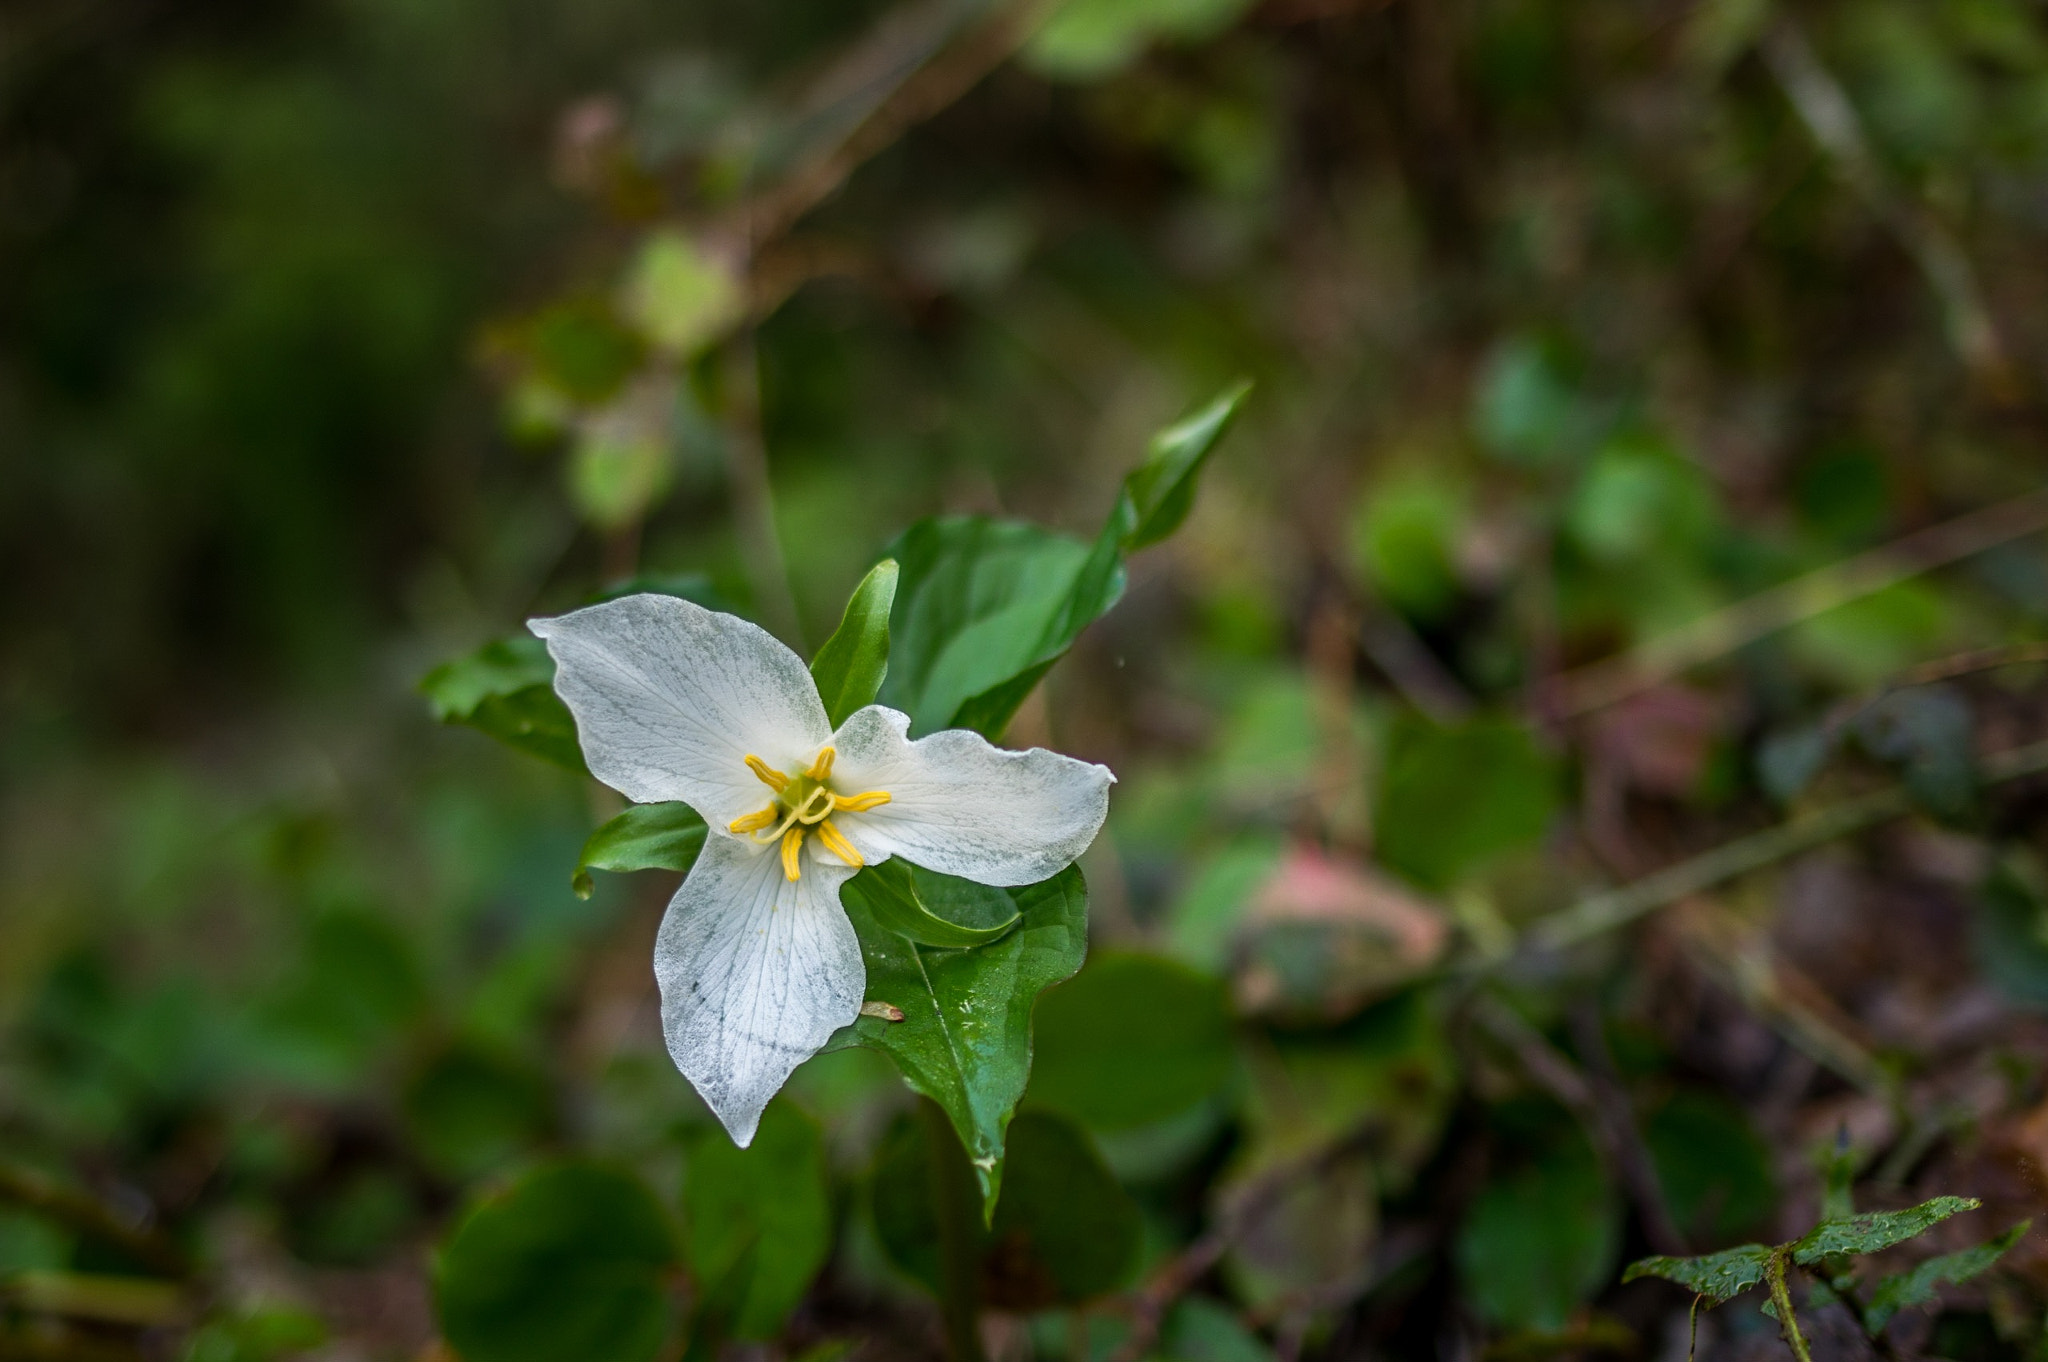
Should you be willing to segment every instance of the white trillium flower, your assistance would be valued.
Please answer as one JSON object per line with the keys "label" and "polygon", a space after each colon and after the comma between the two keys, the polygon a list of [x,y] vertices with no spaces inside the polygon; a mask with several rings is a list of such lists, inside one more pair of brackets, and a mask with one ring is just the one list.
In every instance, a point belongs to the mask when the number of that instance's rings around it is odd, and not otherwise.
{"label": "white trillium flower", "polygon": [[809,670],[797,655],[757,625],[675,597],[641,593],[528,624],[556,661],[555,688],[574,716],[592,775],[638,803],[684,801],[703,817],[709,829],[702,852],[669,905],[654,949],[667,1045],[675,1061],[742,1148],[751,1141],[763,1108],[793,1070],[859,1014],[866,984],[862,955],[837,891],[859,868],[897,855],[926,868],[998,887],[1036,883],[1061,871],[1089,845],[1106,817],[1110,770],[1042,749],[1005,751],[967,730],[946,730],[910,741],[908,716],[877,704],[859,710],[833,732]]}

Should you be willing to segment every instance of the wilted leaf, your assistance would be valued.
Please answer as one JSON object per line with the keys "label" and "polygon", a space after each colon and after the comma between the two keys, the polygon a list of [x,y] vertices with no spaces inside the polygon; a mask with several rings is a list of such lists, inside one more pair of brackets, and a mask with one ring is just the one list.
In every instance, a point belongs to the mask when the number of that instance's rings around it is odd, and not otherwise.
{"label": "wilted leaf", "polygon": [[1234,1064],[1233,1034],[1226,991],[1220,982],[1167,959],[1132,953],[1101,953],[1072,979],[1047,991],[1038,1002],[1035,1018],[1035,1054],[1028,1095],[1031,1104],[1055,1107],[1092,1128],[1107,1131],[1133,1128],[1172,1117],[1217,1092],[1229,1080]]}
{"label": "wilted leaf", "polygon": [[1384,875],[1304,844],[1297,844],[1258,890],[1240,928],[1235,956],[1235,993],[1242,1012],[1294,1020],[1340,1021],[1436,964],[1449,941],[1449,923],[1440,912]]}
{"label": "wilted leaf", "polygon": [[747,1149],[739,1149],[720,1131],[700,1129],[690,1145],[683,1192],[685,1257],[698,1282],[719,1284],[728,1297],[720,1303],[730,1314],[730,1331],[744,1339],[768,1339],[778,1334],[825,1260],[831,1241],[832,1218],[822,1136],[816,1123],[783,1099],[766,1107],[756,1137]]}
{"label": "wilted leaf", "polygon": [[673,802],[630,806],[594,831],[585,842],[572,878],[572,886],[578,897],[589,898],[594,887],[589,871],[596,869],[622,873],[648,869],[687,872],[694,864],[707,832],[704,821],[686,804]]}
{"label": "wilted leaf", "polygon": [[1648,1275],[1669,1280],[1705,1298],[1707,1304],[1716,1306],[1764,1282],[1773,1250],[1763,1245],[1748,1244],[1716,1253],[1692,1257],[1659,1256],[1646,1258],[1630,1264],[1621,1279],[1627,1283]]}
{"label": "wilted leaf", "polygon": [[1868,1213],[1841,1220],[1824,1221],[1790,1246],[1792,1259],[1803,1267],[1835,1254],[1866,1254],[1878,1252],[1915,1237],[1953,1215],[1979,1207],[1980,1202],[1970,1198],[1942,1196],[1901,1211]]}
{"label": "wilted leaf", "polygon": [[1086,888],[1079,869],[1071,866],[1050,880],[1017,888],[995,888],[916,869],[918,897],[934,914],[953,923],[986,926],[1021,918],[1000,940],[974,949],[945,949],[919,944],[878,924],[859,893],[841,899],[860,937],[870,1001],[889,1004],[904,1013],[901,1022],[867,1015],[834,1036],[827,1049],[860,1044],[888,1053],[913,1089],[937,1102],[953,1123],[979,1181],[985,1205],[992,1205],[1001,1186],[1005,1130],[1030,1073],[1032,1008],[1041,990],[1075,973],[1086,951]]}
{"label": "wilted leaf", "polygon": [[1901,1309],[1930,1303],[1937,1299],[1939,1286],[1964,1282],[1986,1271],[2030,1229],[2031,1219],[1984,1243],[1932,1258],[1907,1271],[1884,1278],[1877,1285],[1864,1315],[1871,1330],[1880,1332]]}
{"label": "wilted leaf", "polygon": [[466,1362],[555,1362],[602,1357],[614,1362],[648,1362],[660,1349],[671,1320],[664,1278],[675,1261],[675,1243],[660,1205],[636,1177],[604,1167],[580,1163],[551,1164],[527,1176],[503,1196],[484,1203],[466,1219],[442,1252],[436,1280],[437,1311],[443,1333]]}

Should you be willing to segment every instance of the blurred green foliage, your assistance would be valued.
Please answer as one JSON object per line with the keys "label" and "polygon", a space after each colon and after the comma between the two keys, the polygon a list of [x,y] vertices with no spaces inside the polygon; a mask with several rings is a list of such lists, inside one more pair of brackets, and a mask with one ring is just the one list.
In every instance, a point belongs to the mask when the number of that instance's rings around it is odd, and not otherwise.
{"label": "blurred green foliage", "polygon": [[[233,3],[18,0],[0,65],[0,1356],[550,1359],[933,1353],[946,1242],[963,1234],[1002,1355],[1191,1362],[1655,1348],[1701,1292],[1767,1285],[1774,1250],[1816,1357],[1863,1346],[1828,1319],[1931,1355],[2032,1356],[2048,1306],[2037,1245],[2009,1227],[2041,1212],[2048,937],[2040,783],[2022,761],[2041,730],[2048,24],[2020,0],[1631,6],[1615,0],[1067,0],[1033,29],[1003,5]],[[866,698],[1111,765],[1112,822],[1080,871],[1009,892],[899,870],[847,895],[868,932],[871,1014],[800,1071],[745,1153],[727,1144],[662,1050],[646,950],[664,900],[705,834],[681,805],[626,809],[591,784],[524,618],[643,588],[751,615],[823,661],[835,715]],[[1729,871],[1715,849],[1896,790],[1905,815]],[[1529,946],[1531,925],[1612,885],[1649,886],[1641,917],[1563,953]],[[1850,1189],[1879,1216],[1948,1193],[1988,1203],[1951,1220],[1852,1221]],[[1705,1317],[1703,1355],[1773,1344],[1732,1311]],[[955,1166],[915,1092],[944,1103],[971,1161]],[[847,174],[778,219],[775,198],[822,167]],[[1649,1257],[1687,1288],[1621,1283],[1619,1266]],[[894,594],[848,598],[892,554]]]}

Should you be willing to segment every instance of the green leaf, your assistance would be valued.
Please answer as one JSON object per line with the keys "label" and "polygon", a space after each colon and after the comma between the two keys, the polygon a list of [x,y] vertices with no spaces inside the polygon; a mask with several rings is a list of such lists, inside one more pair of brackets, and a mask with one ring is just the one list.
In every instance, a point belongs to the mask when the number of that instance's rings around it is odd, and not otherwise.
{"label": "green leaf", "polygon": [[867,974],[867,999],[902,1011],[900,1022],[866,1015],[831,1039],[828,1050],[859,1044],[888,1053],[913,1089],[937,1102],[947,1113],[976,1171],[987,1212],[1001,1188],[1004,1133],[1031,1069],[1031,1009],[1040,991],[1078,971],[1086,951],[1086,886],[1079,869],[1071,866],[1050,880],[1017,888],[994,888],[916,868],[914,874],[920,899],[945,920],[988,926],[1017,914],[1022,919],[999,941],[974,949],[943,949],[920,944],[877,923],[861,894],[842,898],[859,936]]}
{"label": "green leaf", "polygon": [[1050,990],[1039,1001],[1035,1018],[1035,1054],[1028,1099],[1032,1105],[1057,1108],[1097,1131],[1125,1130],[1173,1117],[1220,1090],[1231,1079],[1235,1057],[1227,988],[1219,981],[1168,959],[1133,953],[1098,954],[1075,978]]}
{"label": "green leaf", "polygon": [[1498,1327],[1555,1331],[1563,1329],[1579,1306],[1608,1281],[1620,1242],[1620,1207],[1592,1149],[1576,1137],[1524,1169],[1490,1181],[1475,1198],[1456,1242],[1457,1259],[1466,1290],[1481,1315]]}
{"label": "green leaf", "polygon": [[950,920],[933,913],[920,896],[914,869],[899,857],[865,868],[842,888],[842,899],[851,894],[859,899],[862,912],[876,928],[905,937],[917,945],[950,949],[962,949],[985,946],[1006,936],[1022,918],[1014,910],[995,924],[976,926]]}
{"label": "green leaf", "polygon": [[515,636],[490,642],[475,652],[432,669],[419,683],[419,691],[427,698],[438,720],[474,727],[515,748],[581,774],[586,772],[573,719],[552,688],[553,664],[540,638]]}
{"label": "green leaf", "polygon": [[896,560],[886,558],[868,572],[850,598],[838,628],[817,653],[809,668],[825,705],[830,725],[836,730],[853,713],[873,702],[888,672],[890,644],[889,622],[900,573]]}
{"label": "green leaf", "polygon": [[[1022,1311],[1079,1303],[1125,1284],[1137,1264],[1143,1224],[1137,1206],[1105,1167],[1084,1133],[1062,1118],[1047,1112],[1026,1112],[1013,1122],[1006,1184],[986,1229],[977,1225],[973,1250],[980,1264],[981,1295],[989,1306]],[[939,1232],[930,1146],[919,1123],[905,1121],[892,1132],[879,1158],[873,1186],[876,1230],[888,1255],[907,1273],[935,1292],[940,1289]]]}
{"label": "green leaf", "polygon": [[1705,1298],[1709,1305],[1716,1306],[1764,1282],[1772,1252],[1771,1248],[1756,1244],[1745,1244],[1728,1250],[1696,1257],[1656,1256],[1642,1259],[1630,1265],[1621,1277],[1624,1283],[1652,1275],[1672,1281]]}
{"label": "green leaf", "polygon": [[652,343],[673,354],[687,357],[714,340],[746,311],[745,292],[730,268],[698,247],[697,243],[680,231],[664,227],[648,234],[624,289],[623,312]]}
{"label": "green leaf", "polygon": [[900,564],[901,576],[891,620],[891,668],[881,690],[883,702],[910,714],[918,734],[948,727],[967,727],[997,741],[1024,698],[1088,625],[1111,609],[1125,589],[1124,553],[1169,534],[1186,516],[1200,469],[1244,396],[1242,384],[1194,416],[1156,437],[1146,461],[1128,477],[1111,516],[1091,546],[1029,524],[974,517],[935,518],[914,523],[886,552]]}
{"label": "green leaf", "polygon": [[511,1055],[472,1041],[458,1041],[439,1053],[406,1083],[400,1100],[407,1130],[427,1163],[436,1170],[453,1178],[473,1177],[491,1170],[545,1138],[553,1122],[553,1099],[545,1075]]}
{"label": "green leaf", "polygon": [[1020,55],[1024,65],[1040,75],[1075,81],[1099,81],[1128,65],[1156,40],[1197,41],[1224,31],[1248,6],[1248,0],[1065,0],[1035,32]]}
{"label": "green leaf", "polygon": [[1680,1091],[1657,1109],[1644,1124],[1644,1137],[1667,1202],[1679,1228],[1695,1242],[1724,1242],[1764,1223],[1778,1204],[1771,1149],[1755,1132],[1742,1108],[1724,1097],[1708,1091]]}
{"label": "green leaf", "polygon": [[1496,717],[1449,729],[1418,719],[1398,725],[1390,736],[1388,756],[1377,805],[1377,854],[1384,865],[1428,889],[1444,889],[1502,854],[1535,842],[1547,828],[1559,794],[1555,766],[1524,726]]}
{"label": "green leaf", "polygon": [[1915,1237],[1949,1217],[1982,1205],[1977,1199],[1943,1195],[1902,1211],[1868,1213],[1840,1220],[1825,1221],[1790,1246],[1792,1260],[1805,1267],[1831,1255],[1876,1253]]}
{"label": "green leaf", "polygon": [[706,837],[706,827],[701,817],[685,803],[633,804],[594,831],[585,842],[572,878],[572,886],[578,897],[589,899],[594,887],[591,869],[623,873],[647,869],[686,872],[692,867]]}
{"label": "green leaf", "polygon": [[1872,1333],[1882,1331],[1898,1310],[1934,1302],[1940,1286],[1964,1282],[1987,1270],[2029,1231],[2030,1220],[2021,1222],[2004,1233],[1984,1243],[1932,1258],[1905,1272],[1886,1277],[1878,1283],[1864,1316]]}
{"label": "green leaf", "polygon": [[1253,385],[1242,380],[1199,411],[1152,437],[1145,462],[1126,476],[1112,521],[1120,528],[1120,546],[1127,554],[1161,541],[1178,529],[1191,509],[1201,468],[1234,421]]}
{"label": "green leaf", "polygon": [[1113,605],[1124,585],[1120,567],[1090,593],[1081,591],[1080,579],[1091,557],[1088,547],[1030,524],[973,517],[944,517],[917,522],[886,551],[901,566],[901,577],[891,618],[891,667],[880,691],[882,702],[910,714],[917,734],[966,725],[996,739],[1026,694],[1079,631],[1063,631],[1077,595],[1086,595],[1095,617]]}
{"label": "green leaf", "polygon": [[1178,1302],[1166,1317],[1151,1357],[1159,1362],[1273,1362],[1274,1352],[1247,1327],[1234,1311],[1212,1299],[1191,1294]]}
{"label": "green leaf", "polygon": [[573,1358],[606,1358],[610,1362],[650,1362],[668,1333],[670,1314],[665,1278],[676,1258],[673,1237],[658,1201],[636,1177],[603,1166],[562,1162],[531,1173],[504,1195],[484,1203],[463,1222],[440,1256],[435,1299],[442,1332],[466,1362],[560,1362]]}
{"label": "green leaf", "polygon": [[701,1129],[690,1143],[683,1195],[685,1257],[698,1282],[730,1282],[733,1290],[731,1329],[740,1338],[763,1340],[776,1336],[824,1263],[830,1246],[832,1221],[822,1136],[818,1124],[786,1101],[777,1099],[765,1109],[756,1137],[747,1149],[739,1149],[720,1131]]}

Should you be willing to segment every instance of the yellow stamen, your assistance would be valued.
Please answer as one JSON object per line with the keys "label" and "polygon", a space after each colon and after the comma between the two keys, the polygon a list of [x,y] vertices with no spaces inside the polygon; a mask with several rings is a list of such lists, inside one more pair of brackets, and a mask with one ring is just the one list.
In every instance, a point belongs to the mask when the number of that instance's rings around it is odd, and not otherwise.
{"label": "yellow stamen", "polygon": [[780,852],[782,867],[787,880],[793,882],[798,881],[800,874],[798,856],[805,831],[799,827],[790,827],[783,837]]}
{"label": "yellow stamen", "polygon": [[773,791],[780,794],[789,783],[789,779],[785,774],[770,767],[758,757],[750,754],[744,757],[745,763],[756,776]]}
{"label": "yellow stamen", "polygon": [[828,819],[817,826],[816,831],[821,842],[836,856],[848,865],[857,869],[865,865],[864,859],[858,851],[833,825]]}
{"label": "yellow stamen", "polygon": [[736,834],[745,834],[754,832],[778,822],[779,813],[777,808],[772,805],[761,810],[732,821],[729,825],[729,830]]}
{"label": "yellow stamen", "polygon": [[872,791],[853,796],[845,796],[833,795],[832,802],[834,811],[863,812],[890,803],[892,799],[891,793],[884,791]]}
{"label": "yellow stamen", "polygon": [[821,784],[827,780],[836,756],[836,749],[827,745],[820,750],[806,774],[807,778]]}

